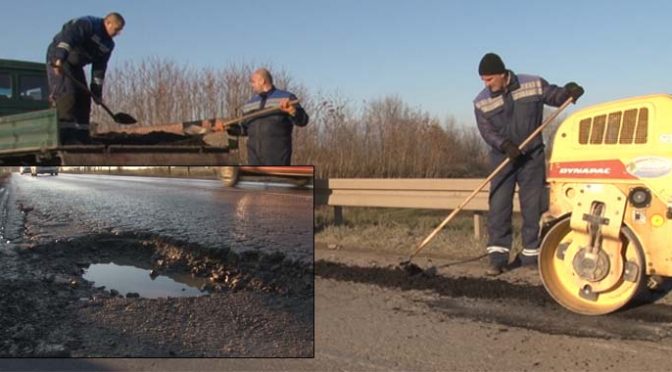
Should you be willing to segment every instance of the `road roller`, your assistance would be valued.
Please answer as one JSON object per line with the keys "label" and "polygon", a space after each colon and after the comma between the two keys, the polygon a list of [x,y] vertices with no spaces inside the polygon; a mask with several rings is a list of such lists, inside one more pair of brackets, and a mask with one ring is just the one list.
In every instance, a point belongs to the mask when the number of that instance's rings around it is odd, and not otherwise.
{"label": "road roller", "polygon": [[587,315],[602,315],[621,309],[647,290],[649,280],[672,276],[672,95],[659,94],[626,99],[596,105],[575,112],[560,124],[554,137],[548,168],[549,208],[544,218],[539,259],[540,276],[547,291],[559,304],[574,312]]}

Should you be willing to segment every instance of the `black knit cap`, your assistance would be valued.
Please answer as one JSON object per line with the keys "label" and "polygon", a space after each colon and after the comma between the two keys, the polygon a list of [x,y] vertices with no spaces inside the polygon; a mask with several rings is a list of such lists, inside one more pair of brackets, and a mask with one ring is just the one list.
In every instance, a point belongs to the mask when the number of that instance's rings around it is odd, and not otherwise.
{"label": "black knit cap", "polygon": [[506,68],[502,60],[497,54],[493,53],[488,53],[483,56],[480,62],[479,67],[479,75],[483,76],[486,75],[494,75],[501,74],[506,72]]}

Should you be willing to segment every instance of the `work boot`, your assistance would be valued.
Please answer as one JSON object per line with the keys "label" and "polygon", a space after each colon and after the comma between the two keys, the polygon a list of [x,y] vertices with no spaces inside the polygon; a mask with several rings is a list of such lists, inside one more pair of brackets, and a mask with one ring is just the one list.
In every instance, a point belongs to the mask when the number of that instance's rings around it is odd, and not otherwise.
{"label": "work boot", "polygon": [[504,253],[496,252],[492,252],[494,253],[489,253],[489,261],[488,266],[485,272],[486,276],[497,276],[503,273],[507,269],[508,259],[508,254]]}
{"label": "work boot", "polygon": [[516,257],[520,259],[521,266],[526,267],[532,267],[536,268],[538,265],[538,255],[539,249],[523,249],[523,251]]}
{"label": "work boot", "polygon": [[538,255],[526,255],[519,253],[508,267],[512,270],[518,268],[529,270],[537,270],[538,266]]}
{"label": "work boot", "polygon": [[538,265],[537,264],[537,257],[527,257],[520,255],[515,257],[513,261],[506,266],[505,270],[512,270],[519,269],[528,270],[532,271],[537,269]]}
{"label": "work boot", "polygon": [[538,265],[538,257],[536,256],[526,256],[521,254],[519,257],[521,267],[527,267],[536,268]]}

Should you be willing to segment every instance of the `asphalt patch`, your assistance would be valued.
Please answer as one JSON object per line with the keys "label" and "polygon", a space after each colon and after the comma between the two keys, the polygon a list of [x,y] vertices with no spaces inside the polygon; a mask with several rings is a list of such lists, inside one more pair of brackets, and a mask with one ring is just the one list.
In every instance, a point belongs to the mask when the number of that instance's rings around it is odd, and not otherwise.
{"label": "asphalt patch", "polygon": [[455,278],[432,275],[409,275],[408,271],[401,267],[366,267],[348,266],[343,264],[319,260],[315,264],[315,275],[323,278],[363,283],[404,290],[430,290],[447,297],[464,297],[497,300],[504,299],[515,299],[541,306],[555,306],[555,303],[542,286],[514,285],[499,279],[494,279],[459,277]]}
{"label": "asphalt patch", "polygon": [[466,277],[447,277],[421,274],[410,276],[403,267],[359,267],[324,261],[317,261],[315,265],[316,277],[367,284],[406,291],[411,290],[430,291],[440,295],[438,299],[426,300],[427,305],[438,313],[453,318],[464,318],[482,322],[527,329],[549,334],[567,335],[575,337],[589,337],[607,339],[615,338],[620,339],[658,341],[672,337],[672,306],[635,301],[627,308],[616,313],[600,316],[586,316],[573,313],[563,308],[550,297],[542,286],[515,284],[498,279],[493,279]]}

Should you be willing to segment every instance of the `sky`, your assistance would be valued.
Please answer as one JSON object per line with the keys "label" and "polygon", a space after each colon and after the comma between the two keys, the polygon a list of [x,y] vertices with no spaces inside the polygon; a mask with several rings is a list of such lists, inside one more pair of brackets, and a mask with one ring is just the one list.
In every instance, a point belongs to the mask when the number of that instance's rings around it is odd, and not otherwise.
{"label": "sky", "polygon": [[570,111],[611,100],[654,93],[668,93],[672,85],[672,27],[669,22],[672,6],[670,1],[516,1],[510,1],[306,0],[271,1],[267,0],[196,0],[188,1],[158,0],[34,0],[30,1],[0,1],[0,23],[5,31],[0,34],[0,58],[39,61],[44,61],[47,46],[66,20],[85,15],[103,16],[112,10],[121,13],[128,22],[122,34],[115,39],[116,47],[110,63],[111,69],[128,61],[139,61],[152,57],[164,58],[196,68],[206,67],[219,68],[232,64],[245,63],[285,70],[313,93],[335,94],[355,104],[392,95],[398,96],[411,106],[428,112],[442,120],[453,116],[460,125],[475,126],[472,100],[484,86],[476,72],[480,58],[487,52],[496,52],[513,72],[538,75],[559,86],[573,80],[585,87],[586,93]]}

